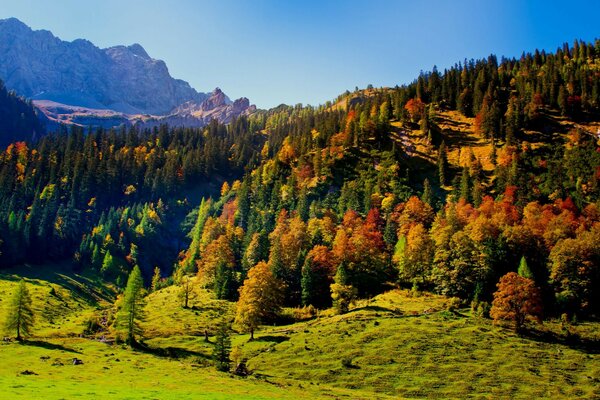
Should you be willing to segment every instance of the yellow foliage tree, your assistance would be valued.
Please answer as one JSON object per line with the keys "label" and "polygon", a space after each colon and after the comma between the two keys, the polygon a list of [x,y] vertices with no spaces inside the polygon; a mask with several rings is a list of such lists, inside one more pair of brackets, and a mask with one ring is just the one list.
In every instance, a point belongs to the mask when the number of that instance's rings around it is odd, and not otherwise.
{"label": "yellow foliage tree", "polygon": [[250,332],[250,340],[254,340],[254,331],[263,320],[274,317],[280,310],[283,299],[283,286],[281,282],[275,278],[267,263],[261,261],[248,271],[248,277],[244,282],[243,286],[239,289],[240,295],[237,305],[235,323],[238,327],[247,332]]}

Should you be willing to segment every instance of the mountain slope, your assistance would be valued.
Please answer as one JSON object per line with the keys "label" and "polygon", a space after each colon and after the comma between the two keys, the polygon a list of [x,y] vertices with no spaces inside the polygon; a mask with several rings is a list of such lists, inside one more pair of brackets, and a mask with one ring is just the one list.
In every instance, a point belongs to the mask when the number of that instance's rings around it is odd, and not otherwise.
{"label": "mountain slope", "polygon": [[186,82],[171,77],[164,61],[152,59],[139,44],[128,46],[117,46],[106,49],[100,49],[88,41],[80,39],[70,42],[63,41],[56,37],[49,31],[34,31],[17,19],[0,20],[0,76],[6,81],[6,86],[27,97],[38,99],[52,100],[61,103],[97,108],[105,108],[127,113],[139,113],[162,114],[168,112],[180,104],[190,100],[203,101],[208,95],[196,91]]}
{"label": "mountain slope", "polygon": [[14,93],[8,91],[0,79],[0,147],[3,147],[12,142],[34,139],[45,132],[43,125],[39,119],[35,109],[32,105],[25,101]]}

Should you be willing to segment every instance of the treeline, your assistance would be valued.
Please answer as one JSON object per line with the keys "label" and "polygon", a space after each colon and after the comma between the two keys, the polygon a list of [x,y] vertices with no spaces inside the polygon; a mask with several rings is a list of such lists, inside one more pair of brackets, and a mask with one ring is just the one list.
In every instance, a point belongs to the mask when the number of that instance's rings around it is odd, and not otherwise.
{"label": "treeline", "polygon": [[227,126],[214,122],[203,129],[170,129],[165,126],[151,130],[99,130],[87,134],[81,129],[73,126],[70,130],[46,136],[32,144],[18,142],[10,145],[0,155],[0,237],[3,242],[0,252],[0,263],[5,267],[24,261],[41,262],[49,258],[56,259],[71,257],[79,246],[82,238],[111,208],[132,207],[140,203],[163,201],[169,205],[176,200],[185,201],[185,191],[193,189],[208,192],[210,182],[220,185],[220,181],[241,175],[248,168],[255,164],[263,141],[261,137],[249,131],[247,118],[240,118]]}
{"label": "treeline", "polygon": [[13,91],[8,91],[0,79],[0,148],[4,148],[9,144],[16,141],[31,140],[41,137],[46,132],[43,124],[40,120],[35,109],[31,103],[18,96]]}

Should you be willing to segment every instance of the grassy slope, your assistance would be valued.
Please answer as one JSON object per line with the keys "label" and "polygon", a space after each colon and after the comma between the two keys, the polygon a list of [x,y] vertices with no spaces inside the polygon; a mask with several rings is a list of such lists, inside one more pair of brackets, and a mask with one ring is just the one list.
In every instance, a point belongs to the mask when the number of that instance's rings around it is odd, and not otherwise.
{"label": "grassy slope", "polygon": [[[212,332],[218,320],[232,318],[234,304],[213,300],[209,292],[200,290],[190,309],[182,309],[175,286],[147,296],[146,343],[169,357],[135,351],[87,339],[72,337],[82,332],[83,316],[97,311],[95,298],[77,295],[70,284],[71,278],[90,283],[83,277],[62,273],[36,277],[31,268],[19,272],[29,275],[37,310],[55,311],[54,325],[44,321],[36,331],[36,337],[27,345],[13,343],[0,345],[0,386],[8,398],[30,398],[32,393],[48,399],[108,396],[112,398],[234,398],[255,399],[284,398],[424,398],[429,397],[462,398],[475,394],[483,398],[564,398],[600,396],[599,323],[585,323],[572,328],[585,339],[574,346],[560,337],[557,323],[548,323],[532,337],[519,337],[508,330],[492,326],[489,321],[470,317],[467,309],[458,314],[445,311],[447,299],[439,296],[427,295],[412,298],[406,291],[393,291],[358,303],[350,313],[337,317],[327,310],[314,319],[285,326],[264,327],[257,332],[257,340],[248,343],[248,335],[233,335],[233,344],[240,348],[254,374],[246,380],[215,372],[209,360],[213,344],[204,342],[204,328]],[[12,275],[2,274],[0,278],[3,302],[16,281]],[[51,285],[61,293],[66,305],[61,305],[45,294]],[[73,357],[81,358],[85,364],[74,366],[70,362]],[[90,293],[100,293],[103,287],[89,286]],[[39,375],[20,375],[27,369]]]}

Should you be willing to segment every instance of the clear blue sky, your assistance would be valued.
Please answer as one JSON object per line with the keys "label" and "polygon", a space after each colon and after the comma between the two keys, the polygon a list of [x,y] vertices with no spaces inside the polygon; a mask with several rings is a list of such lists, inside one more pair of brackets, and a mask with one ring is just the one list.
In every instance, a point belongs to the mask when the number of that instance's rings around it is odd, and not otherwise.
{"label": "clear blue sky", "polygon": [[600,38],[600,0],[540,1],[511,0],[479,1],[324,0],[320,1],[262,0],[225,0],[211,1],[189,0],[95,0],[0,0],[0,18],[17,17],[35,29],[48,29],[63,40],[85,38],[100,47],[139,42],[152,57],[165,60],[173,76],[187,81],[199,91],[209,91],[218,85],[232,98],[245,96],[263,109],[283,103],[291,104],[302,103],[319,104],[332,99],[346,90],[368,85],[391,86],[410,82],[423,70],[429,70],[436,64],[440,70],[466,58],[480,58],[490,54],[519,56],[523,50],[544,49],[553,51],[565,41],[572,42],[575,38],[589,40]]}

